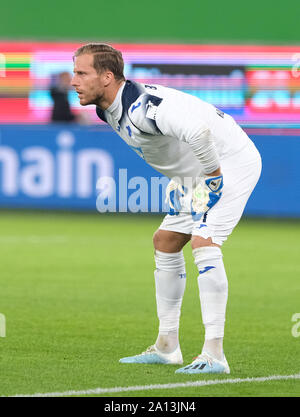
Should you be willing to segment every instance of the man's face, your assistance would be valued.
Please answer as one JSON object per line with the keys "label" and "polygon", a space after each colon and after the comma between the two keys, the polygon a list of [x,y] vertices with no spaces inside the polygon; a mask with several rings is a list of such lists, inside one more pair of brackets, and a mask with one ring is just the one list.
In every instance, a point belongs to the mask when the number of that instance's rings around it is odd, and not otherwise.
{"label": "man's face", "polygon": [[72,79],[71,84],[75,89],[78,94],[80,100],[80,104],[84,106],[91,104],[97,104],[102,97],[104,93],[104,89],[107,84],[107,79],[104,71],[102,74],[97,73],[93,65],[93,54],[84,54],[74,58],[74,74]]}

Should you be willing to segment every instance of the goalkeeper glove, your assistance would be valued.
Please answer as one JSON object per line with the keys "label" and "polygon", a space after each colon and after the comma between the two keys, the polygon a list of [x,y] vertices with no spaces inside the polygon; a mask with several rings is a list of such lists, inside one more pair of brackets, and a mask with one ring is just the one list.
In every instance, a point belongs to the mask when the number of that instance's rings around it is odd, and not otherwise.
{"label": "goalkeeper glove", "polygon": [[169,204],[169,212],[167,212],[171,215],[178,215],[180,211],[182,206],[181,205],[180,198],[184,196],[185,194],[185,187],[180,184],[179,184],[173,180],[171,180],[168,184],[166,190],[166,195],[165,204]]}
{"label": "goalkeeper glove", "polygon": [[197,215],[195,219],[198,220],[205,213],[210,209],[218,202],[222,195],[223,181],[223,175],[215,177],[208,176],[204,177],[204,181],[198,184],[194,189],[192,195],[192,203],[191,201],[192,209],[192,214]]}

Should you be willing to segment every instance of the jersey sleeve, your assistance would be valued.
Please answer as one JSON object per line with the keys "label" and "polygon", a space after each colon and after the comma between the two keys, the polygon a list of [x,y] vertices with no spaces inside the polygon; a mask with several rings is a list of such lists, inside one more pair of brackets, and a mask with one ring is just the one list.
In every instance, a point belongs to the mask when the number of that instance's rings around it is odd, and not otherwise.
{"label": "jersey sleeve", "polygon": [[158,97],[150,94],[142,94],[130,107],[128,113],[129,117],[134,125],[141,131],[148,134],[170,136],[188,143],[199,160],[203,167],[204,173],[208,174],[216,170],[220,166],[213,136],[208,126],[203,119],[203,115],[195,97],[179,93],[171,96]]}
{"label": "jersey sleeve", "polygon": [[188,143],[203,167],[204,173],[209,174],[220,167],[219,159],[216,148],[214,137],[204,117],[203,111],[198,103],[198,99],[187,94],[177,94],[171,97],[166,97],[160,104],[155,115],[156,125],[163,135],[171,136]]}

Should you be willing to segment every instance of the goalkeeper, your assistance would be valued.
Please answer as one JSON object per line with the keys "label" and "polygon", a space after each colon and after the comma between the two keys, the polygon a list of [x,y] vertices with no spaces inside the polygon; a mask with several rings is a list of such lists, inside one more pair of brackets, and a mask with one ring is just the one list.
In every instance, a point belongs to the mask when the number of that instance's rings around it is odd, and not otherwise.
{"label": "goalkeeper", "polygon": [[199,272],[198,281],[202,318],[205,330],[205,340],[197,358],[189,364],[175,371],[181,373],[229,373],[230,371],[223,349],[225,317],[228,292],[228,283],[222,257],[221,247],[240,220],[247,201],[259,178],[261,170],[261,158],[252,141],[233,119],[213,106],[195,97],[173,89],[157,85],[148,85],[125,80],[123,73],[124,63],[120,52],[107,44],[85,44],[74,53],[74,73],[72,84],[78,93],[81,105],[95,104],[98,116],[112,127],[118,135],[152,167],[171,179],[167,189],[167,201],[171,209],[154,235],[155,261],[156,265],[155,276],[156,298],[159,329],[156,342],[143,352],[121,359],[120,363],[161,364],[183,364],[179,340],[179,321],[186,280],[185,262],[182,249],[190,241],[196,266]]}

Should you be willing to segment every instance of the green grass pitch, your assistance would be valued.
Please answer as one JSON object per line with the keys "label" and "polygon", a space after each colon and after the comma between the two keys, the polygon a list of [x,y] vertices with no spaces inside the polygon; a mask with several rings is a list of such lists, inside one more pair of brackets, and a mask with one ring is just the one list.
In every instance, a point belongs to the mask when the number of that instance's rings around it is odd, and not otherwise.
{"label": "green grass pitch", "polygon": [[[120,357],[139,353],[155,341],[158,326],[154,293],[152,234],[160,224],[161,216],[130,216],[68,213],[14,212],[2,211],[0,215],[1,278],[0,311],[6,317],[6,337],[0,337],[0,396],[27,394],[87,390],[99,387],[106,388],[232,378],[263,377],[274,375],[292,375],[300,373],[300,337],[292,336],[292,315],[299,313],[300,275],[299,247],[300,221],[289,221],[243,219],[223,248],[224,259],[229,281],[229,293],[224,348],[231,370],[231,375],[182,375],[174,373],[176,366],[154,365],[127,365],[117,363]],[[116,396],[175,397],[200,396],[300,396],[300,379],[255,382],[120,393]],[[182,309],[180,339],[185,365],[200,352],[204,334],[202,325],[197,284],[197,272],[193,262],[191,250],[188,244],[185,250],[187,268],[187,285]]]}

